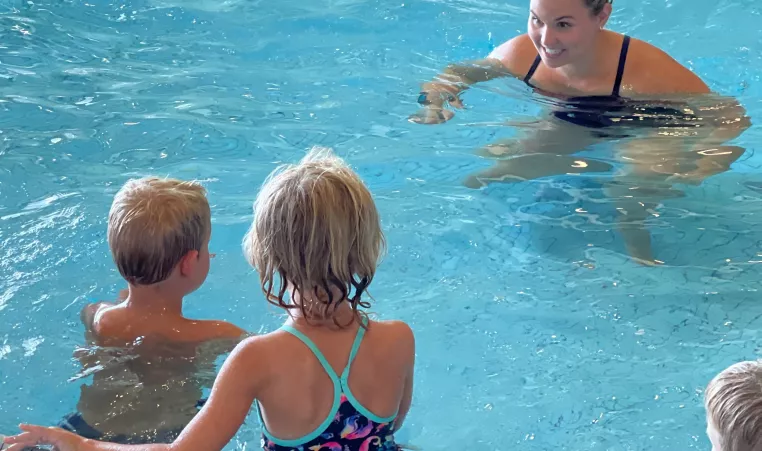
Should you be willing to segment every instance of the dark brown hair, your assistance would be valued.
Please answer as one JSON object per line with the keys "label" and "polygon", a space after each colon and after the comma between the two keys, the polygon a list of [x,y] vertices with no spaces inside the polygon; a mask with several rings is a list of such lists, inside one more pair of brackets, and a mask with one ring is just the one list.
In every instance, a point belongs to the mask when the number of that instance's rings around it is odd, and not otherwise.
{"label": "dark brown hair", "polygon": [[584,0],[585,5],[590,9],[592,14],[595,15],[599,14],[607,3],[612,3],[613,5],[613,0]]}

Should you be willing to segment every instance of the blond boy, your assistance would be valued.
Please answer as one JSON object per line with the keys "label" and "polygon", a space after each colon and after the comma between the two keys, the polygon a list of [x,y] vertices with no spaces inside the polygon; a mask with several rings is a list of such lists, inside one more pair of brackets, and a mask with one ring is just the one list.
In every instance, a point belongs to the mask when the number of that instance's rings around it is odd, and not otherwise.
{"label": "blond boy", "polygon": [[222,340],[243,338],[245,332],[234,325],[223,321],[189,319],[182,315],[183,298],[200,287],[206,279],[210,264],[209,242],[211,234],[211,214],[204,188],[198,183],[152,177],[128,181],[114,197],[108,220],[108,243],[116,266],[128,285],[117,303],[103,302],[87,305],[81,315],[90,349],[81,349],[77,353],[85,369],[84,374],[94,373],[93,384],[82,386],[77,413],[68,416],[60,425],[87,438],[126,443],[168,442],[173,439],[197,412],[197,403],[201,395],[200,365],[207,365],[207,378],[214,378],[214,358],[226,347],[217,348],[217,353],[199,353],[200,345]]}
{"label": "blond boy", "polygon": [[705,404],[707,415],[707,433],[712,444],[714,451],[762,451],[762,360],[739,362],[729,367],[719,374],[708,384],[705,395]]}

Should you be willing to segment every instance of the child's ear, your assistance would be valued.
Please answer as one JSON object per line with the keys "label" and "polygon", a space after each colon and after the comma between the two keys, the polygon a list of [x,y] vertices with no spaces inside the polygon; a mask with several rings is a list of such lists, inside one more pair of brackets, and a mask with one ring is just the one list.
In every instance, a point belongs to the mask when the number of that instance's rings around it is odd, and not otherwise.
{"label": "child's ear", "polygon": [[196,250],[191,250],[181,259],[180,264],[180,269],[181,275],[186,276],[192,273],[196,263],[199,258],[199,252]]}

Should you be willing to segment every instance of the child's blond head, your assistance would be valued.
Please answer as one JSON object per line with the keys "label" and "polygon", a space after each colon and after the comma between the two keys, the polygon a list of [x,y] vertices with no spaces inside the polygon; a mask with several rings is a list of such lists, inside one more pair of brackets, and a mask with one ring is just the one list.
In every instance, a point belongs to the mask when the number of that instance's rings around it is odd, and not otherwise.
{"label": "child's blond head", "polygon": [[[370,193],[357,174],[329,149],[313,148],[299,164],[281,166],[268,177],[254,203],[255,219],[243,242],[246,257],[259,273],[262,288],[270,302],[287,310],[298,308],[306,319],[334,319],[335,308],[345,299],[349,301],[355,314],[359,318],[359,307],[368,308],[370,304],[360,300],[374,276],[378,259],[386,246],[375,204]],[[289,289],[307,301],[296,304],[286,302],[284,298]]]}
{"label": "child's blond head", "polygon": [[198,183],[166,178],[146,177],[128,181],[115,196],[109,213],[108,240],[113,258],[120,273],[129,283],[137,285],[150,285],[166,280],[180,260],[190,251],[200,251],[211,232],[211,218],[210,207],[203,187]]}
{"label": "child's blond head", "polygon": [[733,365],[721,372],[708,384],[705,395],[705,405],[710,428],[714,427],[718,434],[722,451],[762,451],[762,360],[741,362]]}

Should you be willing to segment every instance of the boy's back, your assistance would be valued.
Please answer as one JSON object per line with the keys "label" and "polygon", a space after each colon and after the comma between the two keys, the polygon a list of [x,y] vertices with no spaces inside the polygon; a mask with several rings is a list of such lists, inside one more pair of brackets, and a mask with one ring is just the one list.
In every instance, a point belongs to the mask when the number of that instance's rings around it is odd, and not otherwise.
{"label": "boy's back", "polygon": [[125,303],[118,304],[102,302],[88,305],[83,309],[81,317],[89,341],[98,346],[110,347],[128,346],[134,344],[137,339],[145,343],[199,343],[210,340],[241,337],[242,330],[236,326],[225,321],[207,320],[192,320],[177,314],[132,308]]}
{"label": "boy's back", "polygon": [[[219,354],[230,350],[245,333],[239,328],[223,321],[197,321],[185,318],[182,313],[184,297],[201,286],[208,275],[210,263],[211,213],[204,188],[197,183],[147,177],[129,181],[116,194],[109,213],[108,242],[116,267],[130,288],[121,293],[118,303],[97,303],[86,306],[82,312],[87,348],[77,353],[84,367],[83,375],[94,375],[92,384],[82,386],[78,413],[68,416],[63,426],[86,437],[119,442],[167,442],[172,440],[197,412],[203,385],[211,385],[214,377],[214,363]],[[209,373],[207,378],[198,376],[202,372]]]}
{"label": "boy's back", "polygon": [[[82,318],[85,327],[88,347],[77,352],[83,367],[83,374],[94,374],[91,385],[82,385],[78,405],[79,418],[75,416],[68,419],[70,423],[83,419],[85,429],[92,429],[115,441],[172,441],[197,412],[204,386],[211,387],[215,374],[215,361],[220,354],[230,351],[240,339],[241,330],[228,323],[213,321],[194,321],[182,317],[145,315],[121,304],[100,303],[88,305],[83,311]],[[71,424],[72,428],[82,432],[82,425]]]}

